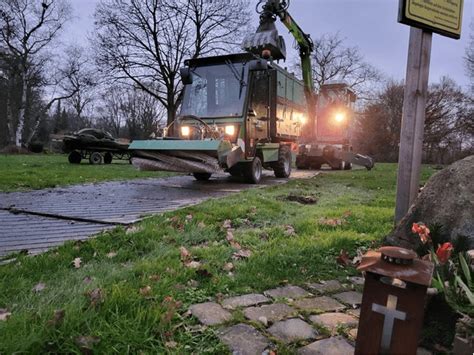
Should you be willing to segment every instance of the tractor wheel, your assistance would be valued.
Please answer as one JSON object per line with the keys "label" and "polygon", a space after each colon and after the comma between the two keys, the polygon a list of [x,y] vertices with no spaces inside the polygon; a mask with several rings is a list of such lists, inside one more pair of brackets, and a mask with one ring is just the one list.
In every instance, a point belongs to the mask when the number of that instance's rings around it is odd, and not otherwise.
{"label": "tractor wheel", "polygon": [[251,163],[247,163],[245,168],[244,175],[245,178],[248,183],[255,184],[259,184],[261,180],[263,167],[262,168],[262,163],[260,158],[259,157],[255,157],[253,161]]}
{"label": "tractor wheel", "polygon": [[212,175],[213,174],[207,173],[193,173],[194,178],[199,181],[208,181]]}
{"label": "tractor wheel", "polygon": [[309,169],[309,165],[307,161],[307,157],[303,156],[297,156],[295,166],[296,164],[297,169],[304,170],[305,170]]}
{"label": "tractor wheel", "polygon": [[235,165],[229,169],[228,168],[228,173],[233,177],[242,177],[242,166],[239,164],[237,164]]}
{"label": "tractor wheel", "polygon": [[90,164],[95,165],[103,164],[102,163],[102,159],[103,161],[102,155],[98,152],[92,152],[89,158],[89,160]]}
{"label": "tractor wheel", "polygon": [[279,150],[279,157],[277,162],[273,166],[274,173],[275,177],[280,178],[287,178],[291,175],[292,165],[292,157],[290,148],[286,145],[282,145]]}
{"label": "tractor wheel", "polygon": [[82,158],[81,154],[77,151],[73,151],[69,153],[68,158],[69,163],[74,164],[80,164]]}
{"label": "tractor wheel", "polygon": [[350,163],[346,162],[344,168],[344,170],[352,170],[352,163]]}
{"label": "tractor wheel", "polygon": [[340,161],[333,166],[334,165],[331,165],[331,169],[334,170],[343,170],[345,169],[345,165],[346,165],[344,161],[340,160],[342,161]]}
{"label": "tractor wheel", "polygon": [[107,164],[111,164],[112,160],[113,160],[113,156],[110,152],[106,152],[104,156],[104,163]]}

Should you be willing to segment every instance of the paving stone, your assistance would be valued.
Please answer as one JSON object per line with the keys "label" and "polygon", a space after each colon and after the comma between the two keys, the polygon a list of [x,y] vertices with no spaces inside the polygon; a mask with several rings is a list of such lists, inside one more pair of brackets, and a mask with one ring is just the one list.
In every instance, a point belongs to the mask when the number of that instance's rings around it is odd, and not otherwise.
{"label": "paving stone", "polygon": [[316,315],[310,317],[311,322],[325,327],[332,331],[339,325],[350,327],[354,327],[358,325],[358,320],[354,317],[350,315],[342,313],[337,313],[331,312],[333,313],[327,313]]}
{"label": "paving stone", "polygon": [[359,292],[353,291],[349,291],[347,292],[343,292],[332,296],[334,297],[340,301],[346,304],[353,305],[360,305],[362,302],[362,294]]}
{"label": "paving stone", "polygon": [[271,301],[270,299],[261,294],[249,294],[228,298],[223,300],[222,304],[224,308],[229,309],[235,309],[239,307],[245,307],[258,305],[263,303],[267,303]]}
{"label": "paving stone", "polygon": [[200,322],[206,325],[217,325],[229,321],[232,317],[230,313],[222,308],[219,304],[212,302],[207,302],[199,304],[192,305],[189,309],[192,315],[198,318]]}
{"label": "paving stone", "polygon": [[233,354],[244,355],[260,355],[273,344],[267,338],[254,328],[246,324],[238,324],[220,332],[218,336],[221,341],[228,346],[230,350]]}
{"label": "paving stone", "polygon": [[355,317],[360,318],[360,308],[356,309],[348,309],[346,313],[347,313]]}
{"label": "paving stone", "polygon": [[334,299],[326,296],[311,298],[306,298],[297,300],[292,304],[300,309],[311,312],[312,311],[326,312],[331,311],[337,311],[345,309],[345,306]]}
{"label": "paving stone", "polygon": [[289,285],[282,287],[273,289],[265,291],[264,294],[275,299],[278,298],[296,299],[310,296],[313,295],[300,287],[296,286]]}
{"label": "paving stone", "polygon": [[309,324],[302,320],[298,318],[294,318],[283,321],[278,322],[268,329],[268,332],[281,341],[285,343],[289,343],[302,340],[310,340],[315,338],[319,334]]}
{"label": "paving stone", "polygon": [[364,285],[365,281],[366,280],[362,277],[354,276],[356,277],[349,277],[349,280],[352,284],[356,285],[360,285],[360,286]]}
{"label": "paving stone", "polygon": [[342,336],[337,336],[314,342],[304,347],[299,349],[298,353],[302,355],[350,355],[354,354],[354,347],[347,342]]}
{"label": "paving stone", "polygon": [[266,322],[275,322],[291,316],[295,314],[295,310],[291,307],[285,304],[277,303],[278,304],[265,305],[258,307],[252,307],[244,309],[244,316],[250,320],[263,323],[265,325]]}
{"label": "paving stone", "polygon": [[308,287],[313,291],[315,291],[321,294],[330,292],[334,292],[342,290],[344,288],[339,281],[335,280],[330,280],[328,281],[323,281],[319,283],[312,283],[308,284]]}

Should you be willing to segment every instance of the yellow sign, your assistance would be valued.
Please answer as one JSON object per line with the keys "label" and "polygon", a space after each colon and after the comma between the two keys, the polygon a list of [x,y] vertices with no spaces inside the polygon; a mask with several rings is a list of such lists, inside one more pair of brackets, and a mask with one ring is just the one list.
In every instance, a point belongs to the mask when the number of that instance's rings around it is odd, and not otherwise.
{"label": "yellow sign", "polygon": [[447,36],[459,39],[461,34],[461,30],[463,7],[463,0],[400,0],[400,12],[399,21],[415,27],[420,27]]}

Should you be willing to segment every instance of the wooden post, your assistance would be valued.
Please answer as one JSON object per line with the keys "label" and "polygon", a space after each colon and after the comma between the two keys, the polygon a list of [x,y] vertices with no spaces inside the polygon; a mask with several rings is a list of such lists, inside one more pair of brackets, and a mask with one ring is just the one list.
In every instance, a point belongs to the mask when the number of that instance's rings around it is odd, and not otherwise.
{"label": "wooden post", "polygon": [[402,116],[397,183],[397,194],[395,216],[395,222],[398,223],[408,211],[410,206],[417,195],[419,188],[420,169],[421,165],[425,115],[429,73],[431,51],[432,33],[418,28],[411,27],[410,32],[407,67],[404,96],[403,112]]}

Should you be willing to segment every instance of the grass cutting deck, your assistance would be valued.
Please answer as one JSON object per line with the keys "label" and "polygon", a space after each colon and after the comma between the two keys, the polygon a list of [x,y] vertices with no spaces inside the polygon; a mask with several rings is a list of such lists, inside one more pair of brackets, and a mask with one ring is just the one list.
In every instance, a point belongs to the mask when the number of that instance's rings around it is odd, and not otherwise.
{"label": "grass cutting deck", "polygon": [[[352,256],[359,250],[377,246],[393,225],[396,177],[396,165],[380,164],[370,172],[362,170],[324,174],[309,180],[292,180],[288,184],[247,191],[147,219],[131,228],[120,227],[85,242],[70,242],[60,248],[35,257],[18,256],[15,262],[0,267],[0,312],[6,320],[0,320],[0,353],[27,352],[75,353],[88,348],[98,353],[226,353],[230,350],[219,339],[220,326],[201,326],[196,318],[187,313],[190,306],[233,296],[253,293],[257,294],[289,283],[298,287],[324,280],[344,280],[357,274],[354,268],[341,266],[335,261],[342,249]],[[303,341],[286,343],[274,340],[279,354],[289,354],[310,343]],[[238,311],[225,323],[226,327],[250,322]],[[423,181],[434,172],[426,166],[423,171]],[[295,199],[295,196],[312,197],[307,199]],[[310,201],[306,205],[297,201]]]}

